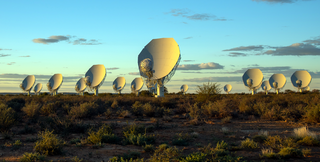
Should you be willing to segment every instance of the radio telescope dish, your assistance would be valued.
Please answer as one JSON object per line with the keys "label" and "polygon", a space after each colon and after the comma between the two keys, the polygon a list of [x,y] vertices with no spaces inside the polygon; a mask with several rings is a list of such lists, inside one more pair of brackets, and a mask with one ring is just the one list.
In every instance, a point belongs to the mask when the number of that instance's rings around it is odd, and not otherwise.
{"label": "radio telescope dish", "polygon": [[85,76],[85,80],[86,84],[90,90],[94,90],[94,95],[98,95],[98,90],[99,88],[103,83],[105,79],[106,75],[106,69],[104,65],[100,64],[101,65],[94,65],[86,72]]}
{"label": "radio telescope dish", "polygon": [[115,91],[119,93],[117,94],[121,94],[121,90],[125,87],[126,83],[125,78],[123,77],[118,77],[114,80],[113,85],[114,92]]}
{"label": "radio telescope dish", "polygon": [[304,88],[303,87],[303,91],[310,91],[310,87],[308,86]]}
{"label": "radio telescope dish", "polygon": [[33,75],[28,75],[22,82],[20,85],[20,87],[23,91],[27,92],[28,97],[30,95],[30,91],[34,85],[35,83],[35,76]]}
{"label": "radio telescope dish", "polygon": [[286,83],[286,79],[284,75],[282,74],[273,74],[269,79],[270,86],[275,89],[276,93],[277,95],[279,91],[279,90],[284,87]]}
{"label": "radio telescope dish", "polygon": [[291,81],[294,87],[298,88],[298,91],[301,92],[302,92],[302,89],[306,88],[310,83],[312,79],[311,75],[307,71],[303,70],[301,71],[297,71],[293,73],[291,77]]}
{"label": "radio telescope dish", "polygon": [[252,96],[256,91],[258,89],[259,89],[262,83],[263,77],[263,75],[260,69],[248,69],[244,74],[242,77],[243,82],[246,87],[250,90],[252,91]]}
{"label": "radio telescope dish", "polygon": [[80,78],[77,82],[75,88],[76,92],[80,95],[83,95],[83,93],[87,86],[85,80],[85,78]]}
{"label": "radio telescope dish", "polygon": [[146,85],[149,89],[157,83],[157,97],[164,97],[164,85],[171,79],[175,72],[179,64],[181,58],[179,46],[176,41],[172,38],[161,38],[159,39],[154,39],[149,42],[143,49],[138,56],[138,63],[140,74],[145,79]]}
{"label": "radio telescope dish", "polygon": [[35,87],[34,86],[34,91],[36,95],[39,95],[40,91],[41,91],[43,86],[42,83],[37,83]]}
{"label": "radio telescope dish", "polygon": [[185,95],[188,90],[188,85],[187,84],[183,84],[180,89],[183,94]]}
{"label": "radio telescope dish", "polygon": [[135,96],[139,96],[139,92],[142,88],[144,84],[143,81],[143,79],[139,77],[137,78],[135,78],[131,83],[131,91],[137,95]]}
{"label": "radio telescope dish", "polygon": [[228,95],[229,93],[232,89],[232,85],[228,84],[227,83],[224,87],[224,90]]}
{"label": "radio telescope dish", "polygon": [[271,90],[271,86],[268,80],[263,82],[262,82],[261,86],[264,91],[265,91],[266,95],[268,95],[268,91]]}
{"label": "radio telescope dish", "polygon": [[48,83],[47,82],[47,87],[49,91],[53,96],[57,94],[57,92],[61,85],[63,81],[63,77],[62,74],[54,74],[50,79]]}

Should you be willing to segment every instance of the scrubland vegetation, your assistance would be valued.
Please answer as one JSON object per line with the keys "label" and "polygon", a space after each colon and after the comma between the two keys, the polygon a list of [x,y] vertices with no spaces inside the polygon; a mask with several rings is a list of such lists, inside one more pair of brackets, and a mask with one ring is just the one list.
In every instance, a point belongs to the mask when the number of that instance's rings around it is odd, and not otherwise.
{"label": "scrubland vegetation", "polygon": [[194,162],[211,161],[270,161],[287,160],[320,161],[319,127],[320,117],[320,96],[319,92],[275,94],[266,95],[262,94],[251,95],[247,94],[220,94],[216,84],[209,83],[199,87],[198,94],[166,94],[166,98],[155,98],[145,90],[138,98],[132,94],[117,95],[103,94],[96,96],[87,95],[83,96],[67,95],[48,96],[44,94],[30,97],[22,95],[10,96],[11,95],[0,96],[0,160],[7,161],[110,161],[116,162],[121,161],[148,161],[152,162],[169,161]]}

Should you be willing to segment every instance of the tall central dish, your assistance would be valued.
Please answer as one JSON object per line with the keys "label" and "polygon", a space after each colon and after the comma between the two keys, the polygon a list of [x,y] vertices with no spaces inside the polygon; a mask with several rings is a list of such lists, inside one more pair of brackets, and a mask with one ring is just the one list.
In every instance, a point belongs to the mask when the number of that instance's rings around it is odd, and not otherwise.
{"label": "tall central dish", "polygon": [[89,89],[94,90],[94,95],[98,95],[98,90],[99,88],[103,83],[105,79],[106,75],[106,69],[104,65],[100,64],[101,65],[94,65],[86,72],[85,76],[85,80],[86,84]]}
{"label": "tall central dish", "polygon": [[145,79],[146,85],[150,90],[157,83],[157,97],[164,97],[164,84],[168,82],[172,77],[179,64],[181,58],[179,46],[176,41],[172,38],[161,38],[159,39],[154,39],[149,42],[143,49],[140,53],[138,57],[138,63],[140,74]]}
{"label": "tall central dish", "polygon": [[263,75],[260,69],[248,69],[244,74],[242,77],[243,82],[246,87],[250,90],[252,91],[252,96],[256,91],[258,89],[259,89],[262,83],[263,77]]}

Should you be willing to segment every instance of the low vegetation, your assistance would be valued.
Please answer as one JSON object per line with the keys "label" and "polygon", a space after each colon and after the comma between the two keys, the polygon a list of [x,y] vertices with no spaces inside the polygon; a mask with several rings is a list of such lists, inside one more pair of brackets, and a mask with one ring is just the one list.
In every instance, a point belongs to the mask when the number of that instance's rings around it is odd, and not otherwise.
{"label": "low vegetation", "polygon": [[[99,97],[88,95],[82,96],[62,95],[54,97],[46,95],[28,97],[23,95],[12,96],[8,95],[0,97],[0,160],[8,160],[15,156],[17,161],[103,161],[180,161],[184,162],[209,161],[251,161],[251,157],[255,160],[288,160],[293,161],[297,158],[307,161],[317,161],[317,151],[320,146],[318,135],[319,112],[320,94],[316,92],[303,93],[271,94],[267,95],[263,94],[250,95],[244,94],[231,94],[227,95],[221,94],[221,89],[219,85],[210,82],[198,87],[197,94],[166,94],[166,98],[154,98],[149,92],[142,92],[138,98],[132,94],[115,95],[109,94],[99,94]],[[276,131],[271,128],[277,126]]]}

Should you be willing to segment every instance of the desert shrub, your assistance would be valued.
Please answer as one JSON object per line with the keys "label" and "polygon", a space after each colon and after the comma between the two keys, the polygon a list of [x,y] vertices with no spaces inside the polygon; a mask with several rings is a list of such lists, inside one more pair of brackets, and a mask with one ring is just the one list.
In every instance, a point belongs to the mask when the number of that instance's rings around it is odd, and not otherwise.
{"label": "desert shrub", "polygon": [[222,141],[220,142],[218,142],[215,149],[227,149],[228,148],[228,144],[226,142]]}
{"label": "desert shrub", "polygon": [[274,136],[268,136],[264,143],[264,145],[270,147],[274,149],[278,149],[278,150],[283,148],[286,147],[296,148],[298,147],[297,143],[294,142],[296,141],[292,138],[282,138],[278,135]]}
{"label": "desert shrub", "polygon": [[155,135],[139,134],[138,135],[134,134],[130,133],[132,134],[124,134],[125,138],[123,141],[124,146],[125,145],[129,144],[136,145],[140,146],[148,144],[154,144],[156,139]]}
{"label": "desert shrub", "polygon": [[147,144],[143,146],[142,146],[144,151],[147,152],[154,152],[154,146],[151,144]]}
{"label": "desert shrub", "polygon": [[310,130],[306,128],[308,127],[301,127],[299,128],[295,128],[294,130],[293,137],[299,140],[299,139],[303,139],[304,137],[309,136],[315,139],[317,139],[317,136],[315,132],[308,131]]}
{"label": "desert shrub", "polygon": [[122,161],[120,162],[125,161],[129,161],[127,160],[132,161],[135,159],[136,159],[140,158],[141,154],[140,152],[133,152],[129,151],[128,153],[123,153],[125,154],[120,155],[116,158],[113,159],[115,160],[112,160],[110,159],[111,162],[114,161]]}
{"label": "desert shrub", "polygon": [[118,100],[116,99],[114,99],[112,104],[111,105],[112,108],[118,108],[119,107]]}
{"label": "desert shrub", "polygon": [[319,145],[319,141],[316,139],[310,136],[307,136],[297,142],[298,144],[308,146],[315,146]]}
{"label": "desert shrub", "polygon": [[57,135],[53,134],[53,131],[50,131],[46,130],[39,133],[38,134],[40,140],[38,140],[35,144],[34,149],[38,152],[45,155],[57,155],[62,153],[62,149],[65,142],[57,137]]}
{"label": "desert shrub", "polygon": [[304,157],[306,157],[310,155],[311,153],[311,149],[302,149],[302,153]]}
{"label": "desert shrub", "polygon": [[302,151],[299,149],[297,149],[289,147],[285,147],[281,149],[278,154],[279,155],[284,158],[297,157],[302,157],[303,155]]}
{"label": "desert shrub", "polygon": [[6,105],[7,103],[8,107],[10,107],[17,112],[21,111],[21,110],[25,105],[25,100],[22,98],[14,98],[12,99],[8,101],[7,101]]}
{"label": "desert shrub", "polygon": [[198,103],[194,103],[193,105],[189,105],[188,112],[189,110],[189,114],[192,119],[200,119],[202,115],[202,110],[198,105]]}
{"label": "desert shrub", "polygon": [[164,148],[164,146],[162,146],[155,150],[154,154],[151,156],[149,160],[153,162],[157,162],[172,161],[178,161],[180,156],[181,156],[181,151],[175,147],[168,147],[166,144]]}
{"label": "desert shrub", "polygon": [[206,156],[208,155],[206,154],[201,152],[198,152],[190,154],[189,155],[181,160],[179,161],[182,162],[202,162],[207,160]]}
{"label": "desert shrub", "polygon": [[70,111],[69,111],[68,115],[73,117],[76,118],[81,118],[90,117],[96,114],[96,108],[99,106],[93,102],[86,102],[79,105],[80,106],[75,106],[71,107]]}
{"label": "desert shrub", "polygon": [[278,158],[278,155],[275,153],[274,153],[272,148],[264,148],[260,151],[262,152],[261,158],[262,157],[273,159]]}
{"label": "desert shrub", "polygon": [[53,103],[50,103],[43,105],[40,110],[40,114],[43,115],[47,116],[51,114],[55,113],[55,104]]}
{"label": "desert shrub", "polygon": [[97,130],[96,132],[91,129],[88,133],[90,135],[87,138],[87,140],[88,142],[93,144],[104,143],[118,143],[119,141],[119,137],[118,137],[114,134],[112,134],[112,130],[110,126],[108,125],[103,125],[99,128],[98,132]]}
{"label": "desert shrub", "polygon": [[265,131],[261,130],[258,134],[258,135],[253,136],[252,140],[253,138],[253,141],[262,143],[263,142],[268,138],[268,131]]}
{"label": "desert shrub", "polygon": [[150,91],[146,90],[142,90],[141,92],[140,90],[139,96],[144,97],[152,97],[153,95]]}
{"label": "desert shrub", "polygon": [[46,157],[45,155],[42,155],[37,152],[35,153],[31,153],[25,152],[21,158],[20,157],[19,162],[32,162],[40,160],[40,161],[44,161]]}
{"label": "desert shrub", "polygon": [[251,141],[248,137],[246,140],[242,141],[241,142],[241,148],[246,149],[254,149],[258,148],[258,144],[252,140]]}
{"label": "desert shrub", "polygon": [[126,118],[130,118],[132,114],[131,113],[129,110],[120,110],[117,112],[118,116],[119,117]]}
{"label": "desert shrub", "polygon": [[246,97],[241,99],[240,102],[239,107],[239,111],[243,113],[252,114],[253,111],[254,113],[253,104],[254,102],[251,97],[253,96],[248,97],[250,96],[248,96]]}
{"label": "desert shrub", "polygon": [[15,121],[16,117],[16,113],[12,108],[8,108],[8,106],[2,103],[0,103],[0,131],[4,131],[9,129],[14,125],[16,120]]}
{"label": "desert shrub", "polygon": [[146,131],[146,127],[144,125],[140,125],[132,124],[130,125],[126,125],[128,126],[123,127],[123,134],[133,134],[137,135],[143,133],[147,132]]}
{"label": "desert shrub", "polygon": [[197,101],[200,102],[205,102],[209,101],[210,97],[213,95],[219,94],[221,92],[221,88],[219,84],[217,83],[207,82],[209,83],[203,83],[202,87],[201,85],[200,87],[198,84],[196,92],[198,93],[197,97]]}
{"label": "desert shrub", "polygon": [[131,110],[134,115],[138,116],[142,116],[143,114],[143,104],[141,102],[137,101],[135,101],[135,102],[131,107],[132,109]]}
{"label": "desert shrub", "polygon": [[38,116],[39,115],[40,107],[41,107],[40,104],[34,103],[36,102],[32,102],[28,104],[23,107],[22,110],[29,118],[34,118]]}
{"label": "desert shrub", "polygon": [[320,121],[320,104],[315,105],[309,106],[308,110],[305,116],[306,116],[306,120],[310,122],[311,122],[319,123]]}
{"label": "desert shrub", "polygon": [[181,146],[188,146],[190,141],[191,141],[191,139],[190,135],[186,133],[187,134],[179,133],[175,135],[172,141],[173,146],[174,145]]}
{"label": "desert shrub", "polygon": [[231,123],[232,116],[226,116],[228,117],[224,117],[222,120],[221,118],[221,123],[225,123],[223,124],[227,123]]}

